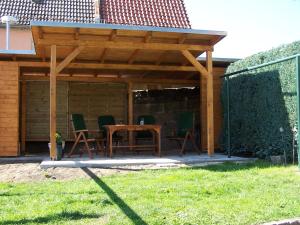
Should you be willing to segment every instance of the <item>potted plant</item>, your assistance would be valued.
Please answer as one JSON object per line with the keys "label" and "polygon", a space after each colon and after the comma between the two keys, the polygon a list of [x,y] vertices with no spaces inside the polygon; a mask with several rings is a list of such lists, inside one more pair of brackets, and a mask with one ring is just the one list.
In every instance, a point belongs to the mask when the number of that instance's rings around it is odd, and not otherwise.
{"label": "potted plant", "polygon": [[[56,132],[55,136],[56,140],[56,146],[57,156],[57,160],[61,160],[61,159],[63,156],[64,144],[65,146],[65,141],[63,141],[61,133],[57,132]],[[49,151],[51,148],[51,143],[48,143]]]}

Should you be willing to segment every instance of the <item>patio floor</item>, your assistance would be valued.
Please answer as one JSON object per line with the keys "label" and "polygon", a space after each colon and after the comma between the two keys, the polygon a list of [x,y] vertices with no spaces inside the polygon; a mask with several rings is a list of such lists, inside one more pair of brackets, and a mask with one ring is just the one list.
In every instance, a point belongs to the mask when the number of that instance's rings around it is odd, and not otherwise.
{"label": "patio floor", "polygon": [[206,154],[199,155],[194,153],[189,153],[181,157],[177,155],[165,156],[161,157],[151,156],[117,156],[111,159],[109,158],[97,157],[92,160],[86,157],[78,158],[64,158],[60,161],[52,161],[48,159],[43,160],[40,166],[43,168],[57,167],[76,168],[88,167],[95,168],[103,168],[129,166],[144,166],[148,165],[169,166],[183,164],[183,165],[200,164],[212,163],[221,162],[229,162],[227,161],[236,162],[244,162],[256,160],[253,158],[248,158],[234,157],[228,158],[227,155],[220,154],[216,154],[211,157]]}

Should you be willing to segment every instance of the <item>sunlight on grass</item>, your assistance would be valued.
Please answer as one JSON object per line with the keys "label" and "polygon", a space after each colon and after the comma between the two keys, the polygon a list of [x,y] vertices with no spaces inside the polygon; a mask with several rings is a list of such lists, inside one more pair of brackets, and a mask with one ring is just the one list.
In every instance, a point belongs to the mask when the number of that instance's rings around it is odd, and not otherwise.
{"label": "sunlight on grass", "polygon": [[102,178],[86,179],[65,182],[55,181],[16,184],[0,183],[0,224],[35,224],[39,223],[46,224],[256,224],[273,220],[296,217],[300,217],[300,177],[296,167],[275,167],[262,162],[253,164],[244,164],[240,165],[229,163],[198,168],[192,168],[161,170],[150,170],[123,175],[116,175]]}

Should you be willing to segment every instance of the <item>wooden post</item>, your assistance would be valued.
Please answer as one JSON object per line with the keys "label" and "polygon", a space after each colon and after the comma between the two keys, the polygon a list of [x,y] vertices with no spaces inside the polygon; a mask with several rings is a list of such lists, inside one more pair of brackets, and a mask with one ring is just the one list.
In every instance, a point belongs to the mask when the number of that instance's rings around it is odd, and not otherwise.
{"label": "wooden post", "polygon": [[[128,124],[131,125],[133,124],[133,97],[132,88],[132,84],[130,81],[128,84]],[[133,141],[133,133],[131,132],[129,132],[129,145],[132,145]]]}
{"label": "wooden post", "polygon": [[21,84],[21,152],[22,154],[26,153],[26,82],[24,79]]}
{"label": "wooden post", "polygon": [[211,156],[214,154],[214,110],[213,106],[214,102],[213,95],[213,76],[212,69],[213,71],[212,58],[212,51],[206,51],[206,68],[208,73],[207,80],[207,134],[208,140],[207,138],[208,150],[208,155]]}
{"label": "wooden post", "polygon": [[51,142],[50,157],[53,161],[57,158],[56,145],[56,136],[55,138],[56,132],[56,46],[52,44],[51,49],[51,54],[50,73],[50,144]]}

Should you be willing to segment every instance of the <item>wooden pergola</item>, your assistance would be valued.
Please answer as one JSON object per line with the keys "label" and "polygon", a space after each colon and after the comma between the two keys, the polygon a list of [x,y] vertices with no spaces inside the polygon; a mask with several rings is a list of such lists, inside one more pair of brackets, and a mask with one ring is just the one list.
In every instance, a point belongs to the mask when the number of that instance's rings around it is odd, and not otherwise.
{"label": "wooden pergola", "polygon": [[[132,26],[103,24],[82,24],[47,22],[32,22],[31,26],[36,53],[34,57],[23,56],[18,58],[22,74],[22,80],[50,80],[50,136],[51,148],[50,155],[51,159],[56,159],[56,141],[55,137],[56,131],[56,80],[98,82],[123,82],[128,84],[128,123],[133,125],[133,99],[132,88],[134,83],[144,83],[200,85],[202,79],[206,79],[207,91],[207,131],[208,155],[214,154],[214,141],[213,74],[212,54],[214,45],[227,35],[223,31],[208,31],[187,29],[165,28]],[[196,58],[206,52],[206,63],[202,65]]]}

